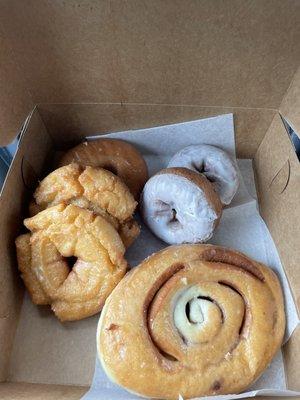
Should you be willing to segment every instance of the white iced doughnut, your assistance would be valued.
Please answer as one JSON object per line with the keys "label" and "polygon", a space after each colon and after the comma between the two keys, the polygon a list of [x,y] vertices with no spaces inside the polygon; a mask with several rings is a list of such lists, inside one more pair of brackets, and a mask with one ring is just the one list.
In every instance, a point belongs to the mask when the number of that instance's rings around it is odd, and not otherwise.
{"label": "white iced doughnut", "polygon": [[202,175],[186,168],[167,168],[150,178],[145,185],[141,197],[141,212],[145,222],[154,234],[164,241],[170,244],[192,243],[205,242],[211,237],[215,228],[219,221],[222,211],[222,204],[211,183]]}
{"label": "white iced doughnut", "polygon": [[217,147],[204,144],[199,145],[192,145],[185,148],[176,153],[170,161],[167,167],[184,167],[203,174],[212,182],[221,199],[222,203],[228,205],[234,196],[238,188],[239,182],[237,170],[234,162],[226,152]]}

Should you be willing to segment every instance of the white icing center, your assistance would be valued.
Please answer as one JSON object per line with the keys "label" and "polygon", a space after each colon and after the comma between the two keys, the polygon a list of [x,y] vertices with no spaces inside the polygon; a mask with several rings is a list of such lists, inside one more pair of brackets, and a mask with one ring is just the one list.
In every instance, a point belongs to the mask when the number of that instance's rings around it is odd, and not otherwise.
{"label": "white icing center", "polygon": [[214,146],[206,145],[193,145],[187,147],[176,153],[169,163],[167,167],[184,167],[204,174],[213,184],[220,197],[223,204],[229,204],[237,190],[239,182],[238,181],[238,176],[236,166],[228,154],[222,150]]}
{"label": "white icing center", "polygon": [[169,244],[192,243],[202,242],[207,240],[211,237],[214,227],[214,222],[218,216],[208,203],[204,193],[200,187],[183,177],[171,173],[169,174],[155,175],[145,185],[142,195],[142,213],[145,221],[151,230],[160,238]]}
{"label": "white icing center", "polygon": [[202,298],[204,295],[199,287],[195,286],[191,286],[182,292],[175,299],[174,303],[175,303],[173,315],[174,323],[175,326],[184,340],[191,343],[200,343],[211,339],[218,331],[222,323],[222,315],[218,305],[206,298]]}

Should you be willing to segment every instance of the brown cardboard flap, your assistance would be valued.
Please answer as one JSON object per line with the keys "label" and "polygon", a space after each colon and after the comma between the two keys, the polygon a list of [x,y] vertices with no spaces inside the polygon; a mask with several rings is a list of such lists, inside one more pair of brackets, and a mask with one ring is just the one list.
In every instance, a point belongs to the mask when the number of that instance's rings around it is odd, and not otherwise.
{"label": "brown cardboard flap", "polygon": [[0,146],[8,145],[17,135],[25,118],[33,107],[33,103],[30,95],[26,88],[26,84],[22,70],[17,64],[11,49],[0,24],[0,122]]}
{"label": "brown cardboard flap", "polygon": [[235,134],[237,151],[238,156],[242,158],[252,158],[263,138],[275,114],[275,110],[229,108],[223,107],[208,107],[140,104],[45,104],[37,107],[49,133],[58,147],[69,147],[81,140],[86,136],[130,129],[143,128],[179,122],[212,116],[227,113],[234,113]]}
{"label": "brown cardboard flap", "polygon": [[285,372],[287,381],[287,385],[290,390],[300,391],[300,372],[299,367],[300,361],[300,326],[298,326],[287,343],[285,345],[283,348],[283,352],[285,364]]}
{"label": "brown cardboard flap", "polygon": [[300,307],[300,270],[299,231],[300,199],[300,165],[282,121],[278,113],[274,118],[255,156],[254,163],[257,184],[260,209],[262,215],[267,224],[275,243],[288,278],[299,313]]}
{"label": "brown cardboard flap", "polygon": [[[16,326],[18,322],[18,316],[22,295],[21,285],[18,276],[14,240],[20,232],[22,224],[22,217],[28,213],[26,209],[31,191],[33,180],[44,169],[45,156],[51,149],[52,143],[40,118],[36,111],[32,117],[28,135],[24,136],[22,140],[22,145],[19,149],[10,170],[0,198],[1,221],[0,226],[0,280],[1,284],[0,299],[0,381],[5,380],[8,373],[8,363]],[[36,143],[32,147],[32,141]]]}
{"label": "brown cardboard flap", "polygon": [[299,67],[290,86],[282,102],[280,107],[280,111],[283,116],[289,123],[296,132],[300,135],[300,69]]}
{"label": "brown cardboard flap", "polygon": [[1,4],[0,24],[3,28],[6,45],[13,53],[13,60],[20,72],[16,79],[11,79],[6,67],[12,63],[11,54],[2,57],[0,75],[5,77],[1,90],[1,104],[7,102],[0,120],[0,132],[5,141],[15,135],[32,102],[24,94],[24,84],[19,89],[19,80],[24,78],[34,104],[61,103],[121,102],[151,104],[169,104],[228,107],[278,108],[300,62],[299,44],[300,40],[300,4],[298,0],[282,1],[241,0],[223,1],[166,0],[151,2],[144,0],[123,1],[119,0],[90,1],[72,0],[67,1],[29,0],[4,0]]}
{"label": "brown cardboard flap", "polygon": [[52,385],[41,384],[19,383],[0,383],[0,396],[1,400],[56,400],[60,399],[65,400],[78,400],[84,395],[87,390],[87,387],[74,386]]}

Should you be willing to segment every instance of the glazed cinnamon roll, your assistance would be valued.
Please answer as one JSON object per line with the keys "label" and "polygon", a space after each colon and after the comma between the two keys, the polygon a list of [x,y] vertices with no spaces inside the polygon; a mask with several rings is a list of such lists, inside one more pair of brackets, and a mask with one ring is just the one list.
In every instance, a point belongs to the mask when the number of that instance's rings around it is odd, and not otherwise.
{"label": "glazed cinnamon roll", "polygon": [[282,292],[278,279],[271,269],[233,250],[215,246],[195,244],[189,245],[172,246],[153,255],[125,276],[109,297],[103,309],[98,326],[97,343],[99,356],[105,371],[112,380],[132,392],[146,397],[176,399],[181,394],[184,398],[242,392],[263,372],[281,345],[285,327],[285,318]]}

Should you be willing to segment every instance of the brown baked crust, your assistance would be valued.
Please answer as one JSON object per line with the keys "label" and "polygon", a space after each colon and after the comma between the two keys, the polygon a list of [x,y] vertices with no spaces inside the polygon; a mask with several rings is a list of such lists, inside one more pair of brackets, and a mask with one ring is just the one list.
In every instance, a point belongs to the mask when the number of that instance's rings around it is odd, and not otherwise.
{"label": "brown baked crust", "polygon": [[[107,297],[125,274],[127,267],[127,263],[124,257],[125,248],[119,235],[111,223],[101,216],[74,205],[67,205],[61,204],[43,210],[33,217],[24,220],[24,224],[32,232],[16,238],[16,243],[18,263],[24,282],[35,304],[49,304],[57,317],[62,321],[78,320],[93,315],[101,310]],[[76,257],[77,259],[71,271],[64,257]]]}
{"label": "brown baked crust", "polygon": [[132,243],[133,243],[140,233],[140,228],[137,222],[137,221],[132,218],[131,218],[118,226],[118,232],[122,240],[124,245],[126,248],[130,247]]}
{"label": "brown baked crust", "polygon": [[99,167],[109,170],[121,178],[129,188],[134,197],[138,200],[141,191],[148,178],[148,171],[146,163],[142,156],[134,146],[124,141],[116,139],[105,139],[107,138],[86,142],[84,142],[71,149],[64,154],[60,160],[59,165],[60,166],[66,165],[75,162],[84,167],[86,166]]}
{"label": "brown baked crust", "polygon": [[98,353],[105,371],[112,380],[132,392],[147,397],[171,399],[177,399],[179,394],[185,398],[242,392],[264,371],[282,343],[285,326],[285,318],[282,291],[276,275],[271,269],[233,250],[211,245],[189,245],[171,246],[149,257],[136,268],[129,272],[110,295],[101,314],[97,334]]}

